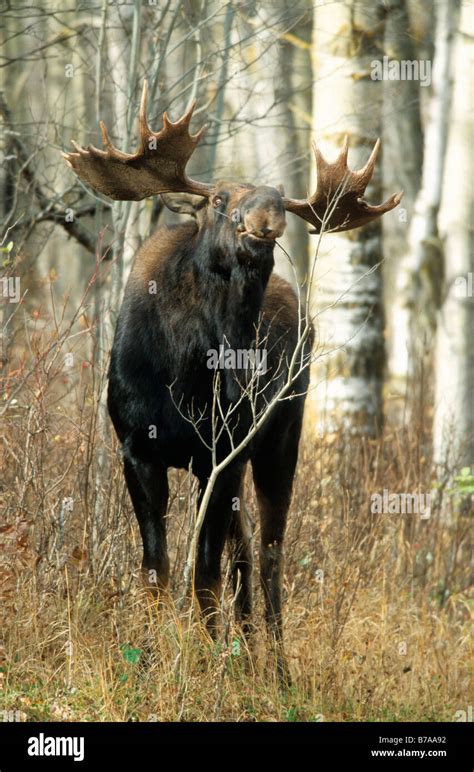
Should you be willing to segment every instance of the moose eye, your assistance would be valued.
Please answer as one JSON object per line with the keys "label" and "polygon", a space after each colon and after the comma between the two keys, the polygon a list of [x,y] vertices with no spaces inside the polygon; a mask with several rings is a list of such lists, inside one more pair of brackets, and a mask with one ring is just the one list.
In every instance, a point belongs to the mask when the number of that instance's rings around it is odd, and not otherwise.
{"label": "moose eye", "polygon": [[221,206],[223,202],[222,198],[218,196],[216,196],[213,200],[213,206],[216,208]]}

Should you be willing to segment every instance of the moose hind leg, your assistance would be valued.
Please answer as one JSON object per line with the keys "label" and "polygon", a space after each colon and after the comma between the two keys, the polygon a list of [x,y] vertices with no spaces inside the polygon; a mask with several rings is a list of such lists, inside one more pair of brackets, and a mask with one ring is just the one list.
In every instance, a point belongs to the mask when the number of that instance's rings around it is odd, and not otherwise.
{"label": "moose hind leg", "polygon": [[290,679],[283,644],[281,585],[283,565],[283,546],[288,510],[290,505],[293,480],[296,465],[301,422],[295,422],[288,427],[284,437],[275,437],[263,446],[252,462],[254,481],[259,508],[261,528],[260,563],[260,577],[264,595],[266,624],[276,656],[277,670],[281,682],[289,685]]}
{"label": "moose hind leg", "polygon": [[281,495],[277,498],[274,492],[269,492],[256,484],[256,491],[260,514],[261,524],[260,567],[260,578],[264,596],[265,610],[265,617],[267,628],[276,655],[278,675],[282,681],[289,681],[289,676],[284,653],[283,636],[281,586],[281,581],[283,566],[283,543],[290,497]]}
{"label": "moose hind leg", "polygon": [[236,620],[240,623],[244,635],[248,637],[250,630],[250,619],[252,611],[252,525],[249,516],[243,507],[241,498],[239,498],[239,508],[234,511],[230,528],[229,540],[231,551],[233,590],[235,601]]}
{"label": "moose hind leg", "polygon": [[124,456],[124,472],[128,489],[138,521],[143,543],[143,551],[142,574],[145,586],[157,594],[166,590],[169,582],[169,560],[167,550],[166,521],[166,514],[168,499],[168,483],[166,469],[148,461],[136,460]]}

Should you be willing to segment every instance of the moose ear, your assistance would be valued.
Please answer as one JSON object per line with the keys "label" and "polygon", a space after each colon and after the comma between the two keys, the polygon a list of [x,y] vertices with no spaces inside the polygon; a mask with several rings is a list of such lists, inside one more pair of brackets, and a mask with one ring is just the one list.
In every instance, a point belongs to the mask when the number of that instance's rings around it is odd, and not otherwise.
{"label": "moose ear", "polygon": [[165,205],[170,211],[181,214],[187,214],[196,217],[198,211],[208,204],[208,199],[199,195],[165,194],[161,194],[161,199]]}
{"label": "moose ear", "polygon": [[278,184],[277,187],[277,189],[282,196],[285,196],[285,192],[284,187],[282,184]]}

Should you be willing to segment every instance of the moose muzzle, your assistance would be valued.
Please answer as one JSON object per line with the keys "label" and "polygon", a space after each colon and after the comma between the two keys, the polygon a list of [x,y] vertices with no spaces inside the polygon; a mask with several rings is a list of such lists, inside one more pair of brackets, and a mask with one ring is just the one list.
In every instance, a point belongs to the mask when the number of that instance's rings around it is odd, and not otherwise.
{"label": "moose muzzle", "polygon": [[285,211],[281,195],[275,188],[263,186],[252,191],[241,204],[241,216],[238,230],[256,240],[271,242],[283,235],[286,226]]}

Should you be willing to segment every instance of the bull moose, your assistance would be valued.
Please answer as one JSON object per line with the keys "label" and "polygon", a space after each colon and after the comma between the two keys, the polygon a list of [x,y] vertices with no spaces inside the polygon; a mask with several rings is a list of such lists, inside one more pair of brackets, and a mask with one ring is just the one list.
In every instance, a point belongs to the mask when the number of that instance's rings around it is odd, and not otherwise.
{"label": "bull moose", "polygon": [[[133,155],[115,149],[102,122],[103,149],[78,147],[63,156],[78,176],[98,191],[116,200],[140,200],[149,196],[183,193],[193,196],[183,206],[195,216],[183,224],[159,227],[137,253],[119,314],[109,369],[108,409],[123,450],[124,473],[143,541],[143,570],[146,577],[152,569],[159,589],[166,590],[169,577],[166,525],[169,467],[190,469],[198,479],[202,494],[212,469],[244,437],[255,418],[250,399],[241,399],[246,377],[240,368],[223,369],[219,392],[220,415],[232,417],[232,431],[222,431],[213,445],[212,406],[215,402],[216,370],[208,367],[208,352],[222,346],[230,350],[253,350],[258,335],[265,343],[267,356],[265,372],[259,373],[258,400],[266,405],[288,376],[289,363],[302,333],[297,296],[289,284],[274,274],[274,246],[285,230],[287,211],[309,222],[313,233],[348,230],[364,225],[397,206],[401,195],[395,195],[379,206],[370,206],[362,197],[374,171],[379,140],[364,168],[350,172],[347,165],[347,140],[335,163],[328,163],[315,146],[317,189],[307,200],[291,199],[277,188],[219,180],[208,184],[190,179],[185,168],[206,128],[193,135],[188,131],[195,104],[175,123],[164,113],[162,130],[153,133],[147,123],[147,85],[145,80],[140,109],[140,146]],[[252,601],[251,533],[241,510],[232,505],[240,497],[245,466],[250,460],[261,522],[260,568],[268,628],[276,648],[280,675],[285,672],[282,638],[281,583],[284,534],[291,496],[309,376],[308,367],[301,367],[289,393],[278,404],[253,438],[221,473],[214,486],[199,537],[194,577],[196,596],[211,631],[221,592],[221,558],[227,539],[232,546],[236,614],[243,628],[249,630]],[[300,351],[307,361],[312,339],[309,332]]]}

